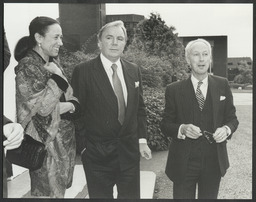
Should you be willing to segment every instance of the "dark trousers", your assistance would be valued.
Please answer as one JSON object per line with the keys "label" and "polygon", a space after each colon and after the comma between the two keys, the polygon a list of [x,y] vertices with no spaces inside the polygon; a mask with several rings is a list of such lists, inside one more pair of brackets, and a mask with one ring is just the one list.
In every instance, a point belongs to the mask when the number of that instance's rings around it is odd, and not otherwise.
{"label": "dark trousers", "polygon": [[7,180],[6,165],[6,160],[5,155],[3,150],[2,149],[3,153],[3,198],[7,198],[8,191],[7,190]]}
{"label": "dark trousers", "polygon": [[140,183],[139,164],[130,168],[126,170],[120,170],[120,166],[118,160],[119,159],[114,160],[111,164],[111,166],[106,166],[100,165],[92,161],[86,157],[86,151],[81,155],[82,159],[83,165],[85,172],[88,190],[89,194],[89,198],[100,198],[113,199],[113,188],[116,184],[118,194],[117,197],[119,199],[140,199]]}
{"label": "dark trousers", "polygon": [[210,156],[204,156],[203,153],[196,150],[192,150],[188,163],[187,171],[183,182],[174,182],[173,189],[173,199],[195,199],[196,190],[196,186],[198,186],[198,199],[217,199],[220,181],[221,179],[221,175],[218,162],[217,154],[216,152]]}
{"label": "dark trousers", "polygon": [[6,162],[6,170],[7,176],[8,178],[13,176],[13,172],[12,163],[10,163],[7,159]]}

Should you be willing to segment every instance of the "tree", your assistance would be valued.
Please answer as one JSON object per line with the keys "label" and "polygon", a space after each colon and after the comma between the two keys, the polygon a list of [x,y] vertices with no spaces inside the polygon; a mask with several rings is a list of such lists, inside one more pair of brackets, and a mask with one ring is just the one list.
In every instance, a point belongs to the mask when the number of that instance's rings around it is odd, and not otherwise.
{"label": "tree", "polygon": [[245,60],[241,60],[238,64],[238,69],[240,73],[236,76],[235,75],[234,82],[240,84],[244,84],[248,83],[252,84],[253,78],[252,73],[253,75],[252,70],[253,69],[249,66],[248,65],[246,61]]}
{"label": "tree", "polygon": [[[188,71],[184,55],[184,48],[182,44],[178,38],[178,35],[173,33],[175,30],[174,26],[168,27],[158,14],[151,13],[149,19],[145,19],[140,22],[137,26],[135,30],[135,34],[132,43],[128,47],[125,56],[135,62],[138,59],[143,59],[149,61],[155,60],[151,65],[147,66],[148,62],[143,63],[141,66],[145,69],[151,69],[152,71],[156,71],[152,69],[161,69],[158,76],[162,80],[161,85],[164,86],[173,81],[174,76],[177,80],[181,80],[188,77],[186,71]],[[133,57],[130,56],[133,55]]]}
{"label": "tree", "polygon": [[160,129],[160,123],[164,106],[164,91],[163,87],[172,82],[177,80],[181,80],[187,77],[188,68],[185,60],[183,44],[179,40],[177,34],[174,34],[175,28],[172,26],[168,27],[158,14],[151,13],[149,19],[144,19],[137,25],[132,42],[127,48],[124,54],[125,58],[137,64],[141,67],[142,79],[144,90],[145,105],[146,105],[148,114],[147,118],[148,130],[148,145],[153,150],[167,150],[170,140],[163,135]]}

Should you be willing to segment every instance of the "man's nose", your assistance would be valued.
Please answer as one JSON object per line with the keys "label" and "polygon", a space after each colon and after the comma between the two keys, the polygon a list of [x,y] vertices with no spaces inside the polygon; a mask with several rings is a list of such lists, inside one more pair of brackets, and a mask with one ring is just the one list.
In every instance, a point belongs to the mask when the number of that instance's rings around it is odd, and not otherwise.
{"label": "man's nose", "polygon": [[204,57],[201,53],[199,58],[201,62],[203,59],[204,61]]}
{"label": "man's nose", "polygon": [[113,45],[117,45],[118,40],[116,39],[118,38],[113,38],[112,43]]}

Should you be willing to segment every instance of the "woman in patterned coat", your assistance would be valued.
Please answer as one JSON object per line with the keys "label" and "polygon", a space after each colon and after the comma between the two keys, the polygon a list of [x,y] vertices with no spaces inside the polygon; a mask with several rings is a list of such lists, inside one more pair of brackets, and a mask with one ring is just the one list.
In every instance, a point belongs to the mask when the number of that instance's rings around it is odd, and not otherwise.
{"label": "woman in patterned coat", "polygon": [[72,120],[78,116],[80,110],[80,106],[77,99],[73,95],[73,91],[66,78],[64,73],[57,60],[59,49],[62,45],[62,31],[60,25],[56,20],[46,17],[37,17],[31,21],[29,28],[30,35],[19,40],[16,46],[14,55],[19,64],[15,67],[16,79],[16,93],[17,121],[24,127],[25,133],[46,145],[47,155],[41,168],[34,171],[30,171],[31,185],[31,196],[38,196],[58,198],[64,198],[65,190],[71,186],[75,162],[76,149],[75,142],[75,128]]}

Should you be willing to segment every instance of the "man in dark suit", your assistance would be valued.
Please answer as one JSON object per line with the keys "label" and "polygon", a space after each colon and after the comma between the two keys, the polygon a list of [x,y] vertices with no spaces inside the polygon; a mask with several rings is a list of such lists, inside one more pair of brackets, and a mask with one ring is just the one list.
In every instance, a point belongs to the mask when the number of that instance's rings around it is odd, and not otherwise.
{"label": "man in dark suit", "polygon": [[140,154],[147,159],[151,159],[151,152],[147,145],[146,136],[146,113],[143,96],[139,66],[119,58],[123,52],[127,39],[127,33],[122,21],[116,21],[107,24],[100,29],[98,36],[98,43],[101,53],[98,57],[88,62],[80,64],[74,70],[71,83],[74,90],[74,96],[78,97],[81,105],[83,114],[82,119],[83,126],[84,148],[81,153],[87,181],[89,196],[91,198],[113,198],[113,186],[117,185],[118,198],[140,198],[140,183],[139,166]]}
{"label": "man in dark suit", "polygon": [[172,137],[172,143],[170,146],[166,169],[166,174],[174,182],[173,191],[173,195],[174,199],[195,199],[196,187],[198,185],[198,199],[215,199],[217,198],[220,181],[229,166],[228,156],[226,147],[227,139],[230,139],[232,135],[238,127],[238,121],[235,113],[236,111],[233,102],[233,98],[227,79],[207,74],[210,66],[212,57],[210,44],[205,39],[198,39],[188,43],[185,50],[186,59],[192,70],[192,74],[189,79],[173,83],[166,88],[165,99],[165,108],[161,125],[162,132],[167,136]]}

